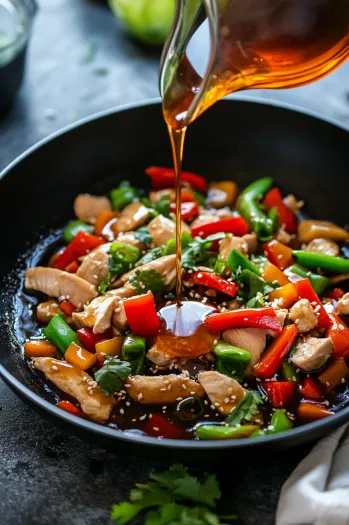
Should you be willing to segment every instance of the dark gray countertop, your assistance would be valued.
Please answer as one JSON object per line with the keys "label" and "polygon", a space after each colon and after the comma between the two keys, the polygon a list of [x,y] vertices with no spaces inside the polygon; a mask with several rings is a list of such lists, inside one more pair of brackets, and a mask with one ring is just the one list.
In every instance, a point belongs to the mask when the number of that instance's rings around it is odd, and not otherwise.
{"label": "dark gray countertop", "polygon": [[[28,55],[26,79],[13,111],[0,122],[0,170],[18,155],[42,138],[73,121],[98,111],[121,104],[158,96],[157,83],[158,53],[140,47],[126,37],[118,27],[110,13],[102,5],[81,0],[43,0],[36,22]],[[134,458],[117,452],[107,452],[66,434],[40,418],[30,409],[23,405],[0,380],[0,401],[2,408],[0,415],[0,521],[2,525],[108,525],[111,504],[125,498],[129,490],[136,481],[144,480],[149,469],[160,464],[154,457]],[[225,472],[221,470],[226,505],[240,516],[244,525],[272,525],[281,484],[309,449],[297,449],[256,459],[241,457]],[[349,126],[349,62],[331,76],[313,85],[290,91],[250,93],[296,104],[320,112]]]}

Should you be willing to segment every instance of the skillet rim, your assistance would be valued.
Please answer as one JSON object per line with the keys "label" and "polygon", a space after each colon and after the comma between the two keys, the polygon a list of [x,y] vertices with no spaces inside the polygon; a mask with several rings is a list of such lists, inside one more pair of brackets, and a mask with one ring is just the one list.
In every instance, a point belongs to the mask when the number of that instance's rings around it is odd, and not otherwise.
{"label": "skillet rim", "polygon": [[[312,428],[316,434],[316,429],[325,429],[324,433],[338,426],[348,420],[349,412],[349,407],[343,409],[330,418],[326,418],[313,423],[309,423],[282,433],[266,436],[253,440],[245,438],[233,440],[192,441],[184,440],[162,439],[128,433],[127,431],[120,431],[79,418],[64,411],[39,396],[13,376],[4,366],[0,363],[0,375],[8,386],[38,408],[51,414],[53,418],[57,418],[71,425],[111,440],[119,440],[137,445],[158,446],[165,448],[208,450],[213,449],[235,449],[256,447],[281,442],[285,445],[292,441],[298,442],[297,438],[301,438]],[[90,115],[52,133],[29,148],[12,161],[0,174],[0,181],[6,176],[10,174],[12,169],[27,157],[48,143],[71,131],[84,125],[120,112],[131,110],[146,106],[161,105],[161,98],[153,98],[115,107]],[[233,95],[220,102],[226,104],[231,102],[259,104],[279,109],[298,113],[324,122],[348,133],[349,127],[331,118],[314,111],[299,106],[262,97]]]}

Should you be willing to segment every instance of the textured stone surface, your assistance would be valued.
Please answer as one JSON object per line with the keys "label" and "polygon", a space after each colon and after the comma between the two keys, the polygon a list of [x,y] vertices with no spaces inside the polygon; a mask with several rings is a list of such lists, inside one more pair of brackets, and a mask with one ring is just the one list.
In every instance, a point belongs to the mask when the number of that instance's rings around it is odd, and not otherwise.
{"label": "textured stone surface", "polygon": [[[80,118],[109,107],[158,96],[157,75],[159,53],[140,47],[126,37],[119,29],[110,13],[100,5],[81,0],[42,0],[29,51],[25,83],[14,108],[0,123],[0,169],[34,143],[58,129]],[[109,511],[111,504],[124,498],[135,482],[144,480],[150,468],[165,467],[170,464],[148,456],[135,459],[124,454],[107,452],[66,434],[40,418],[14,396],[0,380],[0,517],[0,525],[104,525],[109,523]],[[217,472],[222,483],[226,510],[237,513],[244,525],[272,525],[280,486],[309,448],[280,452],[258,458],[242,457]],[[330,116],[348,125],[349,121],[348,77],[349,69],[348,63],[330,77],[314,85],[291,91],[279,92],[251,92],[250,95],[261,95],[303,106]]]}

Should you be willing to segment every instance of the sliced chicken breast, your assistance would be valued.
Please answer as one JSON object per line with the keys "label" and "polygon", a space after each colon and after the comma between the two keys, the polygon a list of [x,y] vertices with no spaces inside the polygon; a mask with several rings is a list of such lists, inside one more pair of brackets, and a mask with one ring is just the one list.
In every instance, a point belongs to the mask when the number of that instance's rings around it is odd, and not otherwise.
{"label": "sliced chicken breast", "polygon": [[111,327],[113,313],[118,306],[121,298],[117,296],[99,296],[93,300],[90,304],[85,307],[83,312],[74,312],[72,315],[74,323],[78,328],[87,327],[91,328],[95,334],[103,333]]}
{"label": "sliced chicken breast", "polygon": [[295,303],[291,309],[289,314],[289,318],[295,323],[300,333],[304,333],[308,332],[312,330],[317,326],[318,322],[318,318],[316,314],[313,309],[312,305],[310,304],[309,300],[305,299],[301,299],[296,303]]}
{"label": "sliced chicken breast", "polygon": [[242,237],[238,237],[230,235],[220,241],[219,246],[219,255],[218,259],[227,260],[229,255],[234,248],[246,256],[248,253],[248,246],[246,241]]}
{"label": "sliced chicken breast", "polygon": [[140,250],[144,250],[145,246],[142,242],[135,237],[134,232],[130,231],[129,232],[121,233],[117,236],[116,242],[119,242],[133,246],[139,249]]}
{"label": "sliced chicken breast", "polygon": [[109,270],[109,250],[112,243],[106,243],[96,248],[84,257],[82,262],[76,273],[76,275],[96,286],[100,284],[107,275]]}
{"label": "sliced chicken breast", "polygon": [[[170,239],[175,238],[176,232],[176,226],[175,222],[161,215],[159,215],[151,220],[148,226],[151,237],[152,235],[153,242],[156,247],[164,246]],[[186,231],[190,231],[188,225],[182,221],[182,232]]]}
{"label": "sliced chicken breast", "polygon": [[305,251],[316,252],[327,255],[335,256],[339,256],[339,248],[338,244],[334,241],[329,239],[319,238],[314,238],[307,246]]}
{"label": "sliced chicken breast", "polygon": [[291,360],[295,366],[307,372],[321,368],[326,362],[332,354],[333,350],[333,345],[330,338],[320,338],[308,337],[300,341],[296,346],[296,352],[291,358]]}
{"label": "sliced chicken breast", "polygon": [[183,374],[180,375],[170,374],[163,376],[143,376],[141,375],[129,377],[124,386],[131,398],[143,404],[165,404],[174,403],[188,397],[203,397],[204,393],[202,386],[188,376]]}
{"label": "sliced chicken breast", "polygon": [[267,331],[259,328],[232,328],[234,329],[229,329],[222,332],[222,336],[223,340],[232,345],[247,351],[251,354],[251,360],[247,368],[246,373],[248,376],[252,376],[254,367],[258,361],[266,346],[266,337]]}
{"label": "sliced chicken breast", "polygon": [[140,202],[133,202],[125,207],[122,211],[121,214],[116,223],[116,228],[118,233],[122,233],[131,231],[135,230],[146,223],[149,217],[149,209]]}
{"label": "sliced chicken breast", "polygon": [[90,302],[98,295],[95,287],[91,284],[77,275],[62,271],[57,269],[45,267],[36,267],[28,269],[25,273],[25,288],[35,290],[44,293],[50,297],[54,297],[69,300],[75,307],[79,309]]}
{"label": "sliced chicken breast", "polygon": [[349,293],[346,293],[338,302],[336,307],[336,311],[338,315],[342,316],[346,316],[349,315]]}
{"label": "sliced chicken breast", "polygon": [[228,415],[232,412],[238,403],[242,400],[245,395],[246,391],[236,380],[221,373],[216,371],[199,372],[198,380],[211,402],[221,414]]}
{"label": "sliced chicken breast", "polygon": [[111,204],[108,198],[104,196],[96,196],[88,194],[80,194],[75,198],[74,205],[74,211],[77,218],[84,222],[94,224],[99,213],[106,210],[111,211]]}
{"label": "sliced chicken breast", "polygon": [[[49,380],[57,387],[67,394],[77,399],[80,404],[83,413],[98,423],[104,423],[108,421],[111,412],[115,404],[115,400],[113,396],[106,396],[87,373],[72,365],[64,361],[57,360],[52,358],[40,357],[33,360],[34,367],[38,370],[42,371]],[[93,384],[94,388],[90,388]]]}

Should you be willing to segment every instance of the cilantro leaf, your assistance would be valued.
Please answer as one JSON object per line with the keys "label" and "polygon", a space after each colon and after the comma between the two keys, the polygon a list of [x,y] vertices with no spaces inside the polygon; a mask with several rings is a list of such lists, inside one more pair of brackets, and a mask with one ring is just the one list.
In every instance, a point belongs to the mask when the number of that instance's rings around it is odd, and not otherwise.
{"label": "cilantro leaf", "polygon": [[160,275],[153,269],[148,269],[146,270],[136,270],[135,274],[129,279],[129,283],[135,288],[138,294],[145,294],[150,290],[153,294],[158,294],[162,293],[165,289],[165,285],[164,281]]}
{"label": "cilantro leaf", "polygon": [[134,237],[145,245],[148,246],[152,243],[152,237],[150,234],[149,230],[146,226],[142,226],[144,227],[141,227],[133,233]]}
{"label": "cilantro leaf", "polygon": [[163,256],[163,249],[158,247],[148,251],[136,264],[136,266],[140,266],[146,264]]}
{"label": "cilantro leaf", "polygon": [[161,215],[165,217],[169,218],[171,213],[171,209],[169,195],[163,195],[158,201],[153,204],[153,208]]}
{"label": "cilantro leaf", "polygon": [[180,464],[175,464],[170,467],[168,471],[162,472],[151,472],[149,478],[157,483],[161,486],[171,490],[175,489],[175,484],[178,478],[183,478],[188,476],[188,468],[187,468]]}
{"label": "cilantro leaf", "polygon": [[106,396],[110,395],[114,392],[120,391],[123,385],[123,381],[132,373],[132,370],[129,362],[118,359],[111,356],[106,356],[106,359],[102,368],[96,372],[94,376],[95,380],[98,384]]}
{"label": "cilantro leaf", "polygon": [[256,414],[257,414],[259,405],[263,404],[263,400],[257,391],[248,391],[244,397],[236,407],[232,413],[226,418],[225,423],[229,426],[237,426],[243,421],[251,421]]}
{"label": "cilantro leaf", "polygon": [[217,255],[212,252],[207,251],[211,248],[213,241],[219,240],[225,238],[226,234],[222,233],[219,233],[208,236],[205,240],[199,237],[192,238],[190,241],[188,237],[186,240],[187,242],[186,246],[182,246],[182,264],[183,268],[188,269],[195,269],[199,265],[204,265],[208,266],[213,267],[217,259]]}
{"label": "cilantro leaf", "polygon": [[186,499],[189,499],[197,503],[202,503],[212,507],[216,504],[215,500],[221,498],[221,494],[217,480],[215,476],[207,476],[202,483],[193,476],[188,475],[184,477],[176,480],[174,494],[181,496]]}
{"label": "cilantro leaf", "polygon": [[[248,269],[244,269],[236,278],[236,282],[240,287],[238,292],[238,296],[247,302],[255,298],[257,305],[260,301],[264,307],[264,303],[261,301],[261,297],[263,298],[273,290],[279,286],[279,284],[266,281],[255,273]],[[251,308],[253,303],[248,303]]]}

